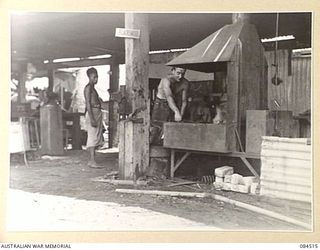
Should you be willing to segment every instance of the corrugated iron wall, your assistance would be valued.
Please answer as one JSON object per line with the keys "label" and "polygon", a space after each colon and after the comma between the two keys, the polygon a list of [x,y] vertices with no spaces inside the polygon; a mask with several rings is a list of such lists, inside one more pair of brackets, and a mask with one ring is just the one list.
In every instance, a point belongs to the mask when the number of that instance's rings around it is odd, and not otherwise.
{"label": "corrugated iron wall", "polygon": [[[281,85],[276,86],[272,83],[272,79],[275,75],[275,70],[274,61],[275,55],[274,51],[269,51],[265,52],[268,65],[268,106],[270,110],[288,110],[293,111],[294,116],[311,108],[311,56],[297,56],[295,57],[290,55],[288,50],[279,50],[277,53],[278,76],[282,81]],[[279,108],[275,103],[275,100],[280,106]]]}
{"label": "corrugated iron wall", "polygon": [[262,141],[261,152],[261,195],[271,196],[275,197],[308,202],[312,202],[312,175],[311,152],[311,145],[307,145],[307,139],[303,138],[290,138],[270,137],[264,136]]}
{"label": "corrugated iron wall", "polygon": [[[268,105],[269,109],[274,110],[291,110],[292,102],[291,90],[292,86],[292,77],[288,75],[288,51],[284,50],[279,50],[277,53],[278,77],[282,79],[283,82],[277,86],[272,83],[272,79],[275,75],[275,68],[274,64],[275,64],[274,60],[275,56],[274,52],[266,52],[266,57],[268,65]],[[280,107],[275,106],[274,100],[276,100]]]}
{"label": "corrugated iron wall", "polygon": [[294,114],[298,114],[312,108],[311,107],[311,57],[294,57],[292,60],[292,96],[293,100],[292,105],[292,110]]}

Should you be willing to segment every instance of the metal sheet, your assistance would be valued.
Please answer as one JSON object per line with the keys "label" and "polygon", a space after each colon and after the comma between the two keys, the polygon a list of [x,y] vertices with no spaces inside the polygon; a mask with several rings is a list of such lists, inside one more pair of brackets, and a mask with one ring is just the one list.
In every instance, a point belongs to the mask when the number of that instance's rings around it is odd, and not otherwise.
{"label": "metal sheet", "polygon": [[[167,65],[172,66],[178,66],[183,67],[189,69],[194,69],[206,72],[212,72],[212,63],[218,63],[230,61],[233,51],[238,39],[242,29],[244,25],[243,23],[234,23],[236,24],[227,25],[220,29],[203,40],[184,53],[170,61]],[[199,64],[202,65],[206,65],[206,67],[199,68]],[[211,63],[208,65],[206,64]]]}
{"label": "metal sheet", "polygon": [[301,138],[288,138],[270,137],[264,136],[262,141],[261,158],[261,195],[271,196],[281,198],[296,200],[307,202],[311,202],[312,196],[312,174],[311,151],[311,145],[307,145],[307,139]]}

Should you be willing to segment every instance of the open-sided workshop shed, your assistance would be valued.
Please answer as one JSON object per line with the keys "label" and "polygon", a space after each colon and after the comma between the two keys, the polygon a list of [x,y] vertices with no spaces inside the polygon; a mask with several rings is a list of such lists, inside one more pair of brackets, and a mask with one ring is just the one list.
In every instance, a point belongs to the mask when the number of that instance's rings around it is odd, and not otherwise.
{"label": "open-sided workshop shed", "polygon": [[[228,85],[229,100],[233,98],[233,105],[228,106],[231,116],[227,124],[231,124],[234,120],[238,121],[238,131],[240,138],[244,137],[243,131],[244,127],[243,118],[247,109],[265,109],[267,104],[266,94],[263,83],[266,79],[264,58],[262,45],[258,43],[258,39],[275,37],[276,31],[276,13],[250,13],[250,24],[232,24],[232,14],[222,13],[111,13],[26,13],[22,15],[17,14],[12,16],[11,28],[12,70],[18,74],[20,89],[22,94],[25,77],[28,72],[27,63],[33,63],[40,70],[45,70],[48,74],[50,87],[52,87],[52,75],[55,69],[60,68],[111,64],[111,72],[110,93],[119,92],[119,64],[126,63],[126,97],[131,108],[130,113],[135,115],[130,118],[130,130],[126,128],[126,142],[125,147],[120,145],[120,165],[125,169],[122,178],[134,178],[144,173],[149,165],[149,91],[148,67],[149,63],[149,51],[179,48],[189,48],[203,40],[203,48],[207,45],[208,50],[201,51],[202,59],[211,58],[217,67],[210,68],[210,72],[218,72],[217,78],[224,79],[238,83],[233,85]],[[311,47],[311,13],[281,13],[279,23],[278,35],[294,35],[295,39],[279,43],[279,48],[293,49]],[[224,131],[224,145],[226,150],[234,150],[237,146],[236,133],[227,133],[233,128],[225,126]],[[122,28],[139,30],[140,34],[138,39],[130,37],[124,38],[115,37],[115,28]],[[114,109],[110,104],[110,120],[111,142],[116,130],[118,121],[114,120]],[[80,60],[54,63],[53,59],[78,57]],[[89,59],[95,55],[110,54],[111,58],[99,59]],[[209,44],[216,39],[219,44],[213,47],[218,50],[211,50]],[[266,43],[265,50],[274,49]],[[247,56],[251,59],[249,65]],[[260,68],[257,72],[254,67]]]}

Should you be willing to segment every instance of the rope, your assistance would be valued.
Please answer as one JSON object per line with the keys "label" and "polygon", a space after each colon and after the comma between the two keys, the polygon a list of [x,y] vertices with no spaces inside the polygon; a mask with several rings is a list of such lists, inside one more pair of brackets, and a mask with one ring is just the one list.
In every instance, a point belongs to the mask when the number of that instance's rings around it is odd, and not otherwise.
{"label": "rope", "polygon": [[[282,103],[281,92],[281,86],[278,85],[278,60],[277,56],[278,48],[278,42],[276,39],[275,44],[275,54],[274,58],[275,72],[275,80],[276,86],[279,86],[280,88],[280,108]],[[278,37],[279,33],[279,13],[276,13],[276,37]],[[278,110],[276,110],[275,125],[274,129],[276,133],[278,129]]]}

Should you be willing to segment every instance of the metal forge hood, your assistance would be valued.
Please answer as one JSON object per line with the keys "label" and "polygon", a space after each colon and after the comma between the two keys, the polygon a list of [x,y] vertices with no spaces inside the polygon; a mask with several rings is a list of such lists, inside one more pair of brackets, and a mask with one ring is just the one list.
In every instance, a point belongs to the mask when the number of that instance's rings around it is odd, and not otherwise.
{"label": "metal forge hood", "polygon": [[247,41],[258,43],[262,46],[254,25],[241,22],[237,22],[233,24],[227,25],[223,27],[200,42],[187,51],[170,61],[167,65],[172,66],[209,73],[223,70],[226,66],[226,62],[230,62],[235,47],[239,39],[240,42]]}

